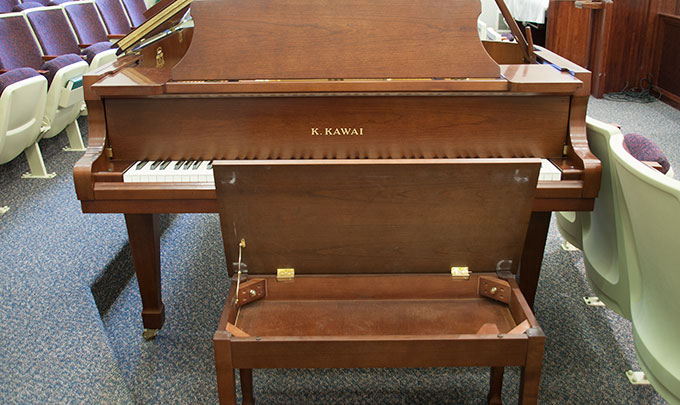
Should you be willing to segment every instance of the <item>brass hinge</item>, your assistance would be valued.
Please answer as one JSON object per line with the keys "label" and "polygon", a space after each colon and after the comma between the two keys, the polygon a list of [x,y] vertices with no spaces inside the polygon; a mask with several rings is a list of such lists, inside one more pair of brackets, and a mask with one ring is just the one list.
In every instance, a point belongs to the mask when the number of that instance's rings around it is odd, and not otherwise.
{"label": "brass hinge", "polygon": [[568,153],[569,147],[567,144],[565,144],[563,145],[563,149],[562,153],[563,157],[566,157]]}
{"label": "brass hinge", "polygon": [[460,280],[467,280],[470,278],[470,274],[469,269],[468,267],[451,267],[451,275],[453,279]]}
{"label": "brass hinge", "polygon": [[276,277],[278,282],[279,281],[290,280],[294,279],[295,272],[295,268],[278,268]]}
{"label": "brass hinge", "polygon": [[109,157],[109,159],[113,158],[113,151],[111,147],[107,147],[106,149],[105,147],[105,152],[108,159]]}

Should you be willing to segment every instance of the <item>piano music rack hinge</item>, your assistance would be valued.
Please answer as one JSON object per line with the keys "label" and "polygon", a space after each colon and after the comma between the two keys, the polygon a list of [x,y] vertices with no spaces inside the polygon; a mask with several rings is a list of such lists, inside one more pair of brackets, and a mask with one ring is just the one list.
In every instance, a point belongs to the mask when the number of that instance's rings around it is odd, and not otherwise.
{"label": "piano music rack hinge", "polygon": [[563,157],[566,157],[568,154],[569,146],[566,144],[563,145],[563,149],[562,153]]}
{"label": "piano music rack hinge", "polygon": [[113,151],[111,147],[110,146],[105,148],[105,153],[107,157],[107,158],[112,159],[113,157]]}
{"label": "piano music rack hinge", "polygon": [[295,275],[295,269],[293,268],[277,268],[277,273],[276,277],[277,281],[282,281],[293,280]]}
{"label": "piano music rack hinge", "polygon": [[469,280],[470,276],[469,268],[467,267],[451,267],[451,270],[450,268],[452,278],[456,280]]}

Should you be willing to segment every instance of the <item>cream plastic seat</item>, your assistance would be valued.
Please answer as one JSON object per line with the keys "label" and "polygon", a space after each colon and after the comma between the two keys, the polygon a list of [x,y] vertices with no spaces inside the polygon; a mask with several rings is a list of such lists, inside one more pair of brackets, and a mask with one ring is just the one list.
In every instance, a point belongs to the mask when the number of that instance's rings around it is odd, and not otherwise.
{"label": "cream plastic seat", "polygon": [[[88,64],[84,60],[79,60],[62,67],[48,78],[48,87],[45,113],[43,117],[42,133],[41,137],[48,138],[55,136],[65,129],[69,140],[71,150],[85,150],[79,128],[76,119],[80,114],[84,102],[81,78],[88,68]],[[43,64],[42,57],[43,55],[37,39],[23,13],[0,14],[0,68],[9,70],[21,67],[30,67],[37,70],[48,69],[47,65],[55,60]]]}
{"label": "cream plastic seat", "polygon": [[680,302],[678,298],[680,283],[680,182],[651,169],[631,156],[622,146],[623,136],[617,135],[610,139],[612,157],[611,162],[617,175],[617,180],[621,198],[623,203],[620,208],[621,221],[624,230],[630,237],[631,244],[625,248],[632,250],[633,263],[629,263],[628,270],[630,282],[630,307],[636,353],[646,376],[660,395],[670,403],[680,403],[680,345],[677,340],[680,335]]}
{"label": "cream plastic seat", "polygon": [[625,318],[630,319],[630,299],[628,273],[630,242],[624,233],[624,225],[619,220],[622,207],[617,195],[618,191],[618,182],[615,170],[612,165],[609,141],[614,136],[622,136],[618,128],[588,117],[586,121],[589,147],[602,163],[602,173],[600,190],[592,212],[556,212],[557,228],[566,240],[583,251],[586,276],[591,287],[602,302]]}
{"label": "cream plastic seat", "polygon": [[24,152],[29,164],[31,177],[47,178],[55,176],[47,173],[38,144],[41,132],[41,125],[46,103],[47,85],[47,80],[36,72],[30,69],[23,69],[27,72],[31,71],[35,76],[25,78],[6,87],[0,96],[0,165],[9,162]]}

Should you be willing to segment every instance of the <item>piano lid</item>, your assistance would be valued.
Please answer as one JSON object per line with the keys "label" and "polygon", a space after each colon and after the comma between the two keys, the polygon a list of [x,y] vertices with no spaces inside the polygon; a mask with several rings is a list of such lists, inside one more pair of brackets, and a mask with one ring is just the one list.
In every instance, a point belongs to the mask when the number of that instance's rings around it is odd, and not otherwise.
{"label": "piano lid", "polygon": [[190,5],[195,24],[192,42],[184,58],[173,68],[172,79],[176,81],[266,79],[405,78],[500,78],[500,68],[484,50],[477,33],[477,19],[481,10],[479,0],[196,0]]}
{"label": "piano lid", "polygon": [[178,24],[182,25],[183,19],[192,1],[193,0],[162,0],[147,10],[144,14],[147,20],[139,26],[135,28],[114,44],[118,49],[118,55],[139,46],[145,42],[153,42],[163,36],[163,30],[169,33],[174,29],[181,29],[185,27],[177,27]]}

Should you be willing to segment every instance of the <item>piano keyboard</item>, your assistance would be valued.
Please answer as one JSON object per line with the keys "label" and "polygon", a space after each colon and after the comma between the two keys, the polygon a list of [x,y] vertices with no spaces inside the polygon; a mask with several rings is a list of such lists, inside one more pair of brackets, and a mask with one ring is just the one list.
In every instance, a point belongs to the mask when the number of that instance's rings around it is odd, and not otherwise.
{"label": "piano keyboard", "polygon": [[[207,182],[214,183],[212,168],[212,161],[137,161],[125,170],[123,177],[123,182]],[[561,178],[561,171],[553,163],[546,159],[541,159],[541,166],[539,174],[539,181],[559,181]]]}
{"label": "piano keyboard", "polygon": [[212,167],[212,161],[195,161],[187,160],[173,161],[168,160],[164,161],[138,161],[133,164],[123,173],[123,182],[214,182]]}

